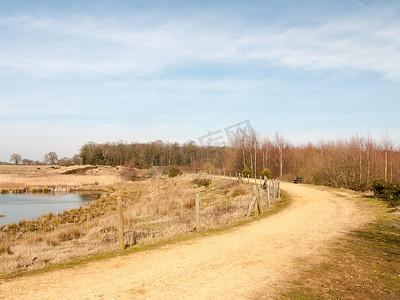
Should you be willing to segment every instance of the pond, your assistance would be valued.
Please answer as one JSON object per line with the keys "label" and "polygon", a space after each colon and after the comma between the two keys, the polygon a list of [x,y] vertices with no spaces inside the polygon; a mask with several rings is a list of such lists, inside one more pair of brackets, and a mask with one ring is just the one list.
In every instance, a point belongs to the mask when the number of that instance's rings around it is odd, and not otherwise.
{"label": "pond", "polygon": [[60,193],[50,194],[0,194],[0,226],[9,223],[17,222],[24,219],[35,219],[46,213],[52,213],[56,214],[61,213],[65,210],[77,207],[86,203],[96,200],[100,197],[100,192],[95,193],[91,192],[85,193],[72,193],[64,194]]}

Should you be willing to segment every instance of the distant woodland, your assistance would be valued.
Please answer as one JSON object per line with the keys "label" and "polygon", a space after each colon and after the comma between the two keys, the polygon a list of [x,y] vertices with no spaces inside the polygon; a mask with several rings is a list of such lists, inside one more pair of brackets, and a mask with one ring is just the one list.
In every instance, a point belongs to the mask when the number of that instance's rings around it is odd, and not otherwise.
{"label": "distant woodland", "polygon": [[182,145],[175,143],[168,143],[160,141],[149,143],[126,143],[122,142],[98,144],[91,142],[82,147],[79,154],[83,164],[102,165],[121,165],[132,164],[137,168],[143,169],[155,166],[179,166],[191,171],[201,170],[207,172],[222,172],[235,174],[244,171],[252,176],[258,176],[266,168],[270,170],[274,178],[290,180],[298,176],[303,177],[304,181],[309,183],[360,190],[370,189],[375,181],[394,182],[400,182],[400,152],[387,137],[378,142],[369,137],[356,136],[352,138],[314,144],[310,143],[300,146],[293,145],[278,133],[272,138],[261,138],[254,132],[240,132],[236,137],[233,147],[198,146],[194,143]]}
{"label": "distant woodland", "polygon": [[286,180],[291,180],[299,176],[307,183],[347,188],[355,190],[370,190],[376,182],[398,183],[394,187],[400,192],[400,153],[399,148],[394,146],[390,139],[385,137],[377,141],[369,137],[357,136],[316,144],[294,145],[278,133],[273,138],[261,137],[253,131],[238,131],[232,146],[199,146],[195,143],[183,144],[158,141],[147,143],[132,143],[120,142],[98,143],[90,142],[82,146],[79,153],[70,158],[58,158],[56,152],[50,152],[44,155],[43,161],[35,161],[24,159],[18,154],[11,155],[10,162],[14,164],[30,165],[34,164],[63,165],[96,165],[127,166],[131,168],[146,169],[153,167],[179,167],[185,171],[197,171],[222,173],[235,175],[239,172],[259,177],[264,169],[275,178]]}

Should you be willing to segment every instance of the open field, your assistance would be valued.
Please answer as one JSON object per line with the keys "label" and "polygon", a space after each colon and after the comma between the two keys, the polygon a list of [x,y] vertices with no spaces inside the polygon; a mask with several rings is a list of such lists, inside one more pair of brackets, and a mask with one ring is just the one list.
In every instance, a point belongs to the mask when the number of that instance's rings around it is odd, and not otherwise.
{"label": "open field", "polygon": [[[4,273],[39,268],[49,264],[67,261],[71,259],[99,253],[114,251],[118,248],[118,228],[117,197],[121,197],[123,201],[123,217],[125,242],[127,247],[139,244],[154,242],[161,239],[167,239],[192,232],[195,228],[194,211],[196,193],[200,194],[200,202],[201,230],[209,229],[228,225],[246,218],[246,214],[252,195],[252,186],[225,179],[217,178],[211,179],[211,185],[207,187],[200,186],[193,181],[202,177],[195,175],[185,175],[174,178],[159,176],[154,178],[135,182],[121,181],[117,184],[110,186],[107,193],[103,193],[100,199],[84,206],[66,211],[60,215],[46,214],[35,220],[28,220],[2,226],[0,233],[0,273]],[[84,177],[89,175],[71,175]]]}
{"label": "open field", "polygon": [[[96,298],[101,297],[122,299],[177,298],[204,299],[215,298],[224,299],[267,298],[282,298],[285,291],[285,283],[297,278],[303,271],[326,263],[326,255],[330,248],[353,232],[365,228],[366,224],[377,221],[377,212],[383,213],[384,208],[375,203],[366,202],[358,195],[344,191],[318,189],[304,185],[283,184],[283,188],[288,192],[293,202],[291,206],[277,214],[228,231],[209,236],[200,237],[172,245],[168,245],[152,251],[140,252],[103,261],[94,262],[79,267],[12,279],[2,282],[0,296],[12,298],[33,297],[47,299],[56,298]],[[335,290],[335,282],[329,282],[329,287]]]}
{"label": "open field", "polygon": [[[72,178],[105,176],[117,179],[116,183],[102,186],[107,192],[95,204],[65,213],[61,216],[46,215],[32,223],[22,221],[13,244],[0,245],[0,263],[3,272],[19,272],[2,276],[0,298],[83,298],[185,298],[245,298],[264,299],[277,298],[300,299],[329,299],[333,298],[352,299],[397,299],[400,295],[400,269],[398,263],[400,259],[400,215],[396,209],[388,209],[380,201],[363,197],[362,193],[319,186],[282,184],[292,202],[290,207],[279,213],[243,226],[216,233],[207,230],[237,223],[244,219],[252,193],[250,185],[212,176],[212,183],[208,188],[199,186],[192,180],[203,177],[188,175],[171,178],[160,176],[145,180],[130,182],[120,179],[119,170],[112,168],[89,169],[84,172],[88,175],[60,174],[66,170],[48,167],[44,170],[21,167],[17,175],[14,167],[5,166],[0,176],[11,176],[15,178]],[[117,258],[117,216],[116,199],[119,195],[124,199],[125,240],[129,248]],[[194,195],[200,191],[202,205],[201,214],[203,233],[191,235],[195,227],[193,215]],[[24,271],[39,269],[45,266],[51,273],[43,272],[10,279]],[[72,269],[58,269],[55,263],[83,257],[62,266],[77,266]],[[152,244],[160,246],[153,251],[139,251]],[[108,260],[95,261],[101,257],[114,257]],[[91,256],[97,253],[110,253],[102,256]],[[81,265],[80,261],[89,261],[88,265]],[[70,285],[76,287],[71,295]]]}
{"label": "open field", "polygon": [[[50,191],[56,189],[62,191],[95,190],[110,187],[121,182],[120,173],[120,167],[115,168],[107,166],[94,167],[88,166],[75,166],[69,167],[51,166],[41,165],[43,166],[5,165],[0,165],[0,192],[27,192],[31,191],[35,192],[46,191]],[[76,174],[62,174],[69,171],[83,169],[83,172]]]}

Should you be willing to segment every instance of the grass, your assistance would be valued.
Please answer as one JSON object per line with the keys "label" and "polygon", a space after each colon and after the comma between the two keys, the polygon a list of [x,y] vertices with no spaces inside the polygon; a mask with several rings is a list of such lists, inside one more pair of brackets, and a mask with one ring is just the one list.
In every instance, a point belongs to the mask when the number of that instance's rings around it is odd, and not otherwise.
{"label": "grass", "polygon": [[40,166],[4,165],[0,165],[0,193],[17,192],[48,192],[56,190],[64,191],[95,190],[101,190],[117,184],[121,182],[120,173],[116,168],[105,166],[98,167],[88,166],[79,167],[77,166],[64,167],[58,166],[48,166],[44,165]]}
{"label": "grass", "polygon": [[[377,220],[356,231],[352,232],[331,247],[323,263],[312,267],[305,271],[289,282],[278,298],[293,299],[400,299],[400,214],[387,212],[379,213]],[[376,204],[377,200],[373,200],[376,205],[382,204]]]}
{"label": "grass", "polygon": [[26,276],[32,276],[56,270],[80,267],[84,266],[91,262],[100,261],[120,256],[130,255],[137,252],[155,250],[167,245],[177,244],[183,242],[212,235],[221,234],[225,232],[233,230],[238,227],[248,225],[253,222],[256,222],[275,214],[289,207],[293,200],[283,191],[281,193],[281,199],[274,204],[269,210],[264,211],[264,213],[255,218],[243,219],[222,227],[193,232],[188,235],[182,235],[171,238],[159,240],[152,243],[136,245],[128,248],[122,251],[110,251],[98,254],[77,258],[69,261],[57,263],[51,263],[43,267],[35,269],[22,269],[6,274],[0,274],[0,280],[8,280],[19,277]]}
{"label": "grass", "polygon": [[[0,235],[0,244],[4,248],[0,257],[0,273],[7,273],[16,271],[20,269],[29,269],[40,268],[46,265],[66,261],[77,258],[111,251],[118,248],[117,227],[117,197],[123,197],[124,233],[127,248],[134,245],[157,241],[191,233],[194,229],[194,220],[195,194],[200,193],[201,209],[200,216],[202,221],[201,225],[203,230],[225,226],[236,222],[245,218],[247,208],[252,192],[251,186],[237,183],[232,184],[231,180],[216,179],[207,187],[197,185],[192,181],[197,177],[193,175],[185,175],[174,178],[169,178],[165,176],[135,182],[123,181],[111,187],[109,194],[103,193],[100,199],[87,205],[72,209],[58,215],[46,214],[35,220],[29,220],[1,226]],[[240,196],[234,193],[239,187],[241,191]],[[68,177],[73,175],[63,175]]]}

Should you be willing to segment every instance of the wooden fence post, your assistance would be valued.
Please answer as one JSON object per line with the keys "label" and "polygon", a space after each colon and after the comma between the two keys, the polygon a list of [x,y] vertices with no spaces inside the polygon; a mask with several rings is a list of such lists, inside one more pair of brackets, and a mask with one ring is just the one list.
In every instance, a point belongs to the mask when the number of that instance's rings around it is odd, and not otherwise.
{"label": "wooden fence post", "polygon": [[195,198],[195,206],[196,212],[195,210],[195,215],[196,231],[199,231],[200,229],[200,219],[199,215],[200,211],[200,205],[199,194],[197,191]]}
{"label": "wooden fence post", "polygon": [[258,216],[257,197],[256,191],[256,187],[254,184],[253,189],[253,198],[255,199],[254,206],[254,217],[257,217]]}
{"label": "wooden fence post", "polygon": [[262,214],[263,212],[261,205],[261,192],[260,185],[257,185],[258,199],[258,201],[257,199],[259,213]]}
{"label": "wooden fence post", "polygon": [[121,197],[117,197],[118,209],[118,226],[119,244],[119,248],[120,250],[124,250],[125,248],[124,237],[123,218],[122,202],[122,198]]}
{"label": "wooden fence post", "polygon": [[281,190],[280,187],[280,181],[278,181],[278,199],[280,199]]}

